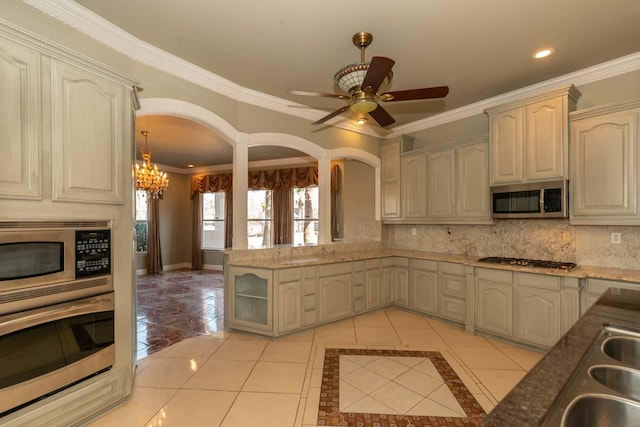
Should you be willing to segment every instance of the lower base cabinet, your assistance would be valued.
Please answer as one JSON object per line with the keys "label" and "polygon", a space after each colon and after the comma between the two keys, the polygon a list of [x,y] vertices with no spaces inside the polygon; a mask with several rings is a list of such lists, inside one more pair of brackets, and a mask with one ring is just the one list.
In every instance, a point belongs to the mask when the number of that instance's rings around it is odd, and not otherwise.
{"label": "lower base cabinet", "polygon": [[513,296],[512,273],[509,271],[482,269],[478,269],[477,272],[475,303],[475,325],[477,329],[486,331],[507,337],[513,337]]}
{"label": "lower base cabinet", "polygon": [[302,327],[302,300],[301,283],[285,283],[278,286],[278,332],[282,333],[298,329]]}
{"label": "lower base cabinet", "polygon": [[264,269],[244,268],[231,268],[230,291],[231,295],[229,307],[230,326],[256,333],[273,333],[272,294],[272,271]]}
{"label": "lower base cabinet", "polygon": [[353,311],[352,294],[352,272],[350,263],[340,263],[328,266],[321,274],[318,280],[318,296],[319,316],[318,321],[321,323],[346,317],[352,315]]}
{"label": "lower base cabinet", "polygon": [[429,261],[412,259],[410,263],[409,300],[409,308],[419,311],[432,314],[438,314],[438,301],[439,297],[438,286],[437,262],[433,261]]}
{"label": "lower base cabinet", "polygon": [[516,291],[516,330],[515,338],[526,343],[548,347],[552,347],[562,335],[561,326],[561,297],[560,292],[551,290],[538,289],[525,287],[518,287]]}

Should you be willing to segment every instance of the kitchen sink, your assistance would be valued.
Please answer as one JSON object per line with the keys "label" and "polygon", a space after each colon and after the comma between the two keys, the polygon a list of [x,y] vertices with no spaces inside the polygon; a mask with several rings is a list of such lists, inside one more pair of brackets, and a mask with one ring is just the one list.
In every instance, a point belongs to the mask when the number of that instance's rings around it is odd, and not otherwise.
{"label": "kitchen sink", "polygon": [[621,394],[640,401],[640,371],[635,370],[622,367],[604,366],[597,366],[590,368],[589,373],[591,377],[601,384]]}
{"label": "kitchen sink", "polygon": [[640,369],[640,339],[635,337],[612,337],[605,340],[602,346],[602,352],[614,359],[627,365]]}
{"label": "kitchen sink", "polygon": [[588,348],[567,382],[543,419],[543,426],[581,427],[640,426],[640,331],[635,329],[604,325],[589,348]]}
{"label": "kitchen sink", "polygon": [[632,401],[607,396],[597,395],[586,395],[577,398],[571,403],[562,422],[562,427],[601,427],[640,426],[640,404]]}

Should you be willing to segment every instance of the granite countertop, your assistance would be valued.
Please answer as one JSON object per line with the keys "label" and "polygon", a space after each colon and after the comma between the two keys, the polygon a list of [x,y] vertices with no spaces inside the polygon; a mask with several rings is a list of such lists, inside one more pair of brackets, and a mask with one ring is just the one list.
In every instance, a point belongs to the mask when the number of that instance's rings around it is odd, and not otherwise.
{"label": "granite countertop", "polygon": [[632,270],[593,266],[582,266],[570,271],[547,268],[495,264],[477,261],[479,257],[412,250],[394,249],[373,249],[364,251],[285,258],[274,258],[246,260],[231,260],[228,265],[270,269],[275,269],[308,266],[328,264],[340,262],[347,262],[385,257],[400,257],[456,263],[477,267],[543,274],[565,277],[584,278],[593,278],[640,283],[640,270]]}
{"label": "granite countertop", "polygon": [[556,344],[545,356],[496,407],[482,422],[481,427],[527,426],[539,426],[548,410],[566,383],[604,324],[640,328],[640,291],[615,288],[610,288],[576,323]]}

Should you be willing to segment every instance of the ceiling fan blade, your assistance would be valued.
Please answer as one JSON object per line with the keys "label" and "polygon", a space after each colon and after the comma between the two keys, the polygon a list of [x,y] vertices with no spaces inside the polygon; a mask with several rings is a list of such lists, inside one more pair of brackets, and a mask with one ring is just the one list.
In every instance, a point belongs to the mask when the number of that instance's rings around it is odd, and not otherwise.
{"label": "ceiling fan blade", "polygon": [[[393,59],[381,56],[374,56],[371,60],[368,70],[361,84],[361,90],[375,94],[388,75],[395,63]],[[370,90],[366,88],[370,86]]]}
{"label": "ceiling fan blade", "polygon": [[383,93],[379,96],[381,100],[386,102],[401,101],[425,99],[442,98],[446,96],[449,92],[448,86],[442,86],[440,87],[436,87],[416,89]]}
{"label": "ceiling fan blade", "polygon": [[369,115],[376,120],[380,126],[385,127],[395,123],[395,121],[393,118],[382,106],[378,105],[376,109],[370,112],[369,111]]}
{"label": "ceiling fan blade", "polygon": [[332,93],[315,92],[311,91],[295,90],[289,90],[288,92],[295,95],[312,96],[319,97],[323,97],[343,99],[349,99],[349,95],[344,95]]}
{"label": "ceiling fan blade", "polygon": [[350,108],[350,105],[347,105],[343,107],[335,111],[334,111],[326,116],[312,123],[314,125],[321,124],[334,117],[346,111]]}

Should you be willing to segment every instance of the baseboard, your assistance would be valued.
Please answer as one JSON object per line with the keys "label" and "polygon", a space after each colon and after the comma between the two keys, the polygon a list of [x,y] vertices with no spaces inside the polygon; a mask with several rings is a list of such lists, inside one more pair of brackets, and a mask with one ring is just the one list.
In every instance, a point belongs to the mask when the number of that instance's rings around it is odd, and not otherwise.
{"label": "baseboard", "polygon": [[223,265],[206,264],[202,264],[202,269],[208,270],[223,271]]}
{"label": "baseboard", "polygon": [[163,266],[163,271],[167,271],[180,269],[185,268],[192,268],[191,263],[177,263],[179,264],[175,264],[167,265]]}
{"label": "baseboard", "polygon": [[144,269],[140,269],[136,270],[136,275],[143,275],[147,274],[147,270],[146,268]]}

